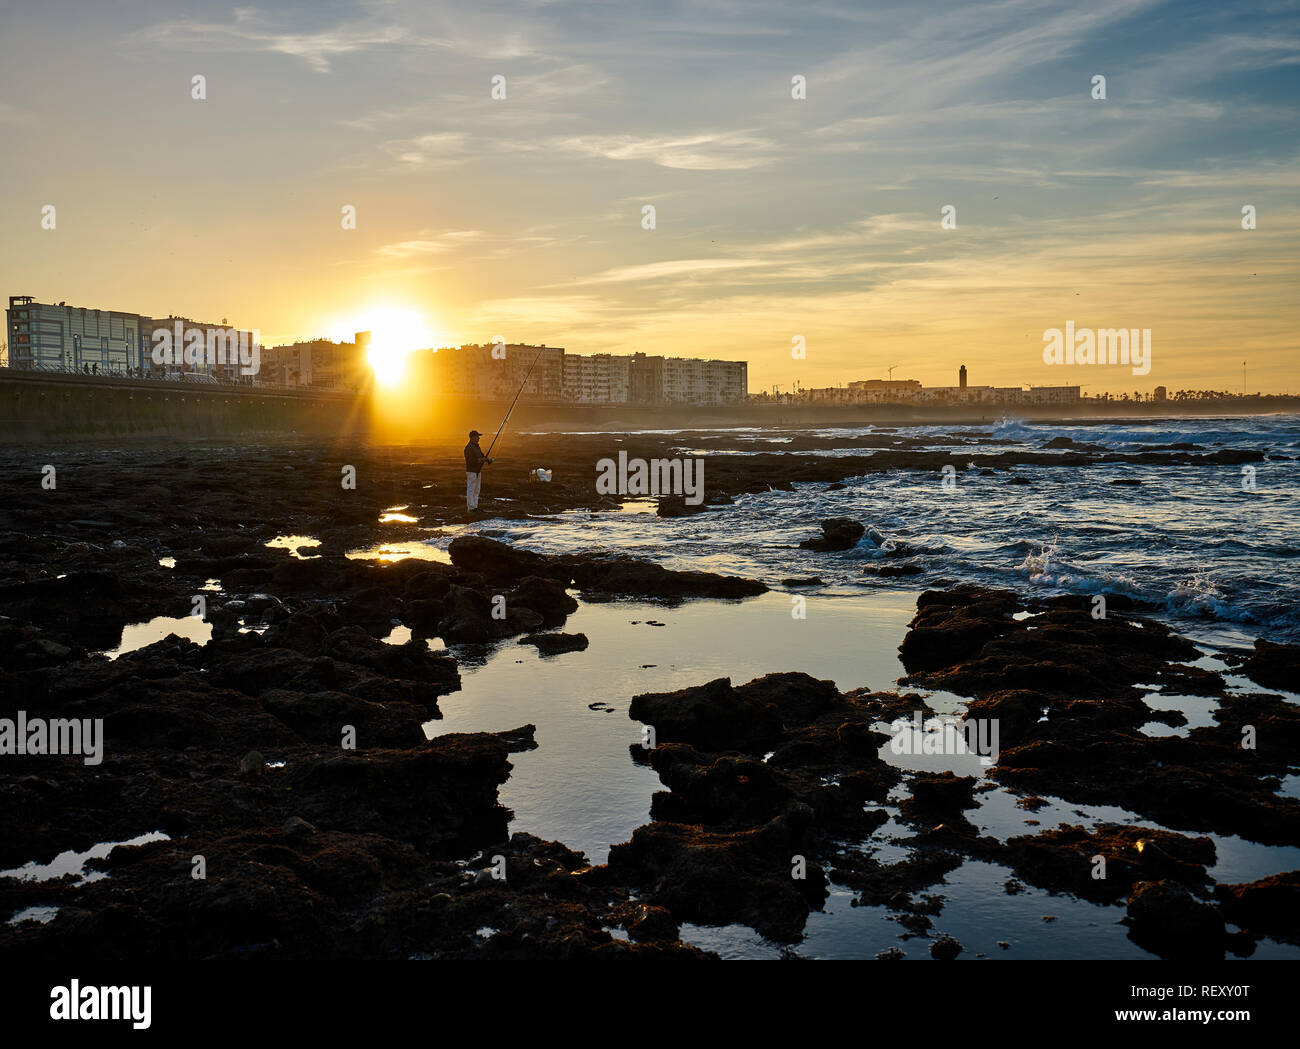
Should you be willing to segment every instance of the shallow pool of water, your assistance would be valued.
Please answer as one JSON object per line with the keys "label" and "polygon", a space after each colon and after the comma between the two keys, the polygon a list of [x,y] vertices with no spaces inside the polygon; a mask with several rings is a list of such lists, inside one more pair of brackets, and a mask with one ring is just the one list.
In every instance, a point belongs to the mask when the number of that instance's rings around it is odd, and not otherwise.
{"label": "shallow pool of water", "polygon": [[[582,603],[563,629],[587,634],[591,645],[583,651],[542,658],[534,648],[507,641],[498,647],[448,646],[460,661],[463,689],[438,700],[444,718],[425,723],[426,733],[500,731],[534,723],[538,749],[511,756],[514,771],[501,789],[501,801],[515,812],[510,831],[525,831],[582,850],[594,864],[605,862],[610,848],[649,820],[650,796],[663,787],[653,770],[633,763],[628,748],[641,742],[641,726],[626,714],[632,697],[641,692],[674,690],[729,676],[736,685],[771,672],[802,671],[847,689],[893,690],[903,671],[896,652],[915,610],[914,592],[876,592],[849,597],[806,595],[806,619],[793,618],[791,595],[775,592],[738,602],[699,601],[673,607],[647,602]],[[939,883],[917,893],[944,898],[931,935],[951,934],[965,946],[964,958],[1151,957],[1127,937],[1123,904],[1101,905],[1027,886],[1018,894],[1005,892],[1011,869],[969,859]],[[745,926],[683,926],[682,939],[729,957],[772,958],[791,951],[807,958],[868,958],[895,946],[907,957],[927,957],[931,939],[908,937],[895,912],[879,907],[854,907],[852,891],[834,884],[824,911],[812,913],[800,944],[775,945]],[[1003,840],[1075,823],[1090,829],[1103,822],[1157,825],[1117,806],[1072,804],[1050,796],[1034,811],[1017,805],[1021,797],[987,778],[991,767],[976,753],[897,753],[885,743],[880,756],[901,769],[981,776],[991,788],[977,790],[978,807],[965,813],[982,833]],[[1211,876],[1224,883],[1246,881],[1300,866],[1300,849],[1264,846],[1235,837],[1210,834],[1219,855]],[[884,864],[907,859],[909,830],[891,818],[862,848]],[[961,715],[966,700],[949,692],[921,692],[938,715]],[[1160,696],[1156,704],[1182,709],[1198,722],[1209,713],[1194,709],[1196,697]],[[1263,941],[1256,957],[1300,957],[1300,948]],[[902,790],[884,808],[894,814]]]}
{"label": "shallow pool of water", "polygon": [[148,646],[173,634],[193,641],[201,645],[206,644],[212,637],[212,624],[196,616],[174,617],[160,616],[143,623],[125,625],[118,646],[103,653],[110,659],[116,659],[125,654]]}

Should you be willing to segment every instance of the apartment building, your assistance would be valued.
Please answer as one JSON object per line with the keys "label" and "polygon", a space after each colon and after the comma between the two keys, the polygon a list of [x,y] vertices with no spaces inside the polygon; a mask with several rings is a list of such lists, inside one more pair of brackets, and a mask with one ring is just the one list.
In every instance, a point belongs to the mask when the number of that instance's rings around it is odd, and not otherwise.
{"label": "apartment building", "polygon": [[847,386],[855,401],[868,402],[887,402],[917,399],[921,394],[923,388],[919,380],[892,380],[872,379],[868,380],[850,382]]}
{"label": "apartment building", "polygon": [[134,313],[36,302],[32,296],[10,296],[6,320],[9,348],[9,364],[12,368],[85,372],[93,374],[124,374],[141,366],[142,333],[149,319]]}
{"label": "apartment building", "polygon": [[747,392],[747,363],[671,358],[636,353],[630,356],[607,354],[583,355],[567,354],[563,348],[520,344],[476,345],[438,349],[421,366],[436,389],[451,397],[490,399],[512,399],[526,379],[521,402],[549,402],[658,405],[681,404],[713,405],[744,402]]}
{"label": "apartment building", "polygon": [[[259,337],[256,331],[240,329],[224,321],[217,323],[199,322],[187,317],[170,316],[165,318],[140,318],[141,344],[141,366],[144,373],[157,377],[174,377],[194,375],[230,380],[238,379],[246,374],[241,367],[241,360],[247,359],[253,362],[250,367],[260,367],[260,345],[254,357],[251,349],[258,344]],[[250,355],[241,359],[241,352]]]}
{"label": "apartment building", "polygon": [[566,402],[597,404],[626,404],[631,396],[631,357],[606,354],[585,355],[568,354],[563,359],[563,398]]}
{"label": "apartment building", "polygon": [[1026,394],[1026,403],[1045,404],[1054,404],[1077,403],[1081,398],[1081,386],[1062,386],[1030,387]]}
{"label": "apartment building", "polygon": [[[191,374],[232,379],[241,375],[239,350],[256,345],[257,333],[227,324],[200,323],[183,317],[154,318],[130,312],[35,302],[32,296],[10,296],[6,322],[10,368],[125,376],[175,376]],[[163,362],[154,362],[154,348],[162,349]],[[187,346],[202,346],[187,353]]]}
{"label": "apartment building", "polygon": [[747,362],[649,356],[637,352],[631,359],[630,391],[633,403],[650,404],[669,404],[721,405],[744,402],[748,394]]}
{"label": "apartment building", "polygon": [[696,359],[664,358],[663,399],[668,404],[719,405],[743,401],[747,394],[747,363]]}
{"label": "apartment building", "polygon": [[434,388],[440,395],[470,399],[512,399],[526,379],[521,399],[527,401],[559,401],[563,399],[565,366],[564,348],[520,344],[476,345],[445,347],[432,352],[423,365]]}

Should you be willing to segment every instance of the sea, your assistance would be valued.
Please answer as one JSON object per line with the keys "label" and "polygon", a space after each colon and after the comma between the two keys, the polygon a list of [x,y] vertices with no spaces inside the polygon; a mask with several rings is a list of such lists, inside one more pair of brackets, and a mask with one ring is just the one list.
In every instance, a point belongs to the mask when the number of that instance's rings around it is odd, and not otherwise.
{"label": "sea", "polygon": [[[1146,603],[1187,633],[1226,645],[1251,646],[1256,637],[1295,642],[1300,636],[1300,415],[1232,419],[1169,419],[1140,423],[1042,424],[1006,418],[980,426],[881,427],[890,435],[936,442],[922,447],[951,454],[954,471],[947,487],[938,473],[897,471],[846,478],[840,491],[820,482],[742,496],[730,507],[686,518],[658,518],[652,502],[630,500],[623,513],[575,512],[538,524],[501,524],[505,539],[544,553],[573,552],[603,547],[651,557],[672,568],[696,568],[773,580],[816,574],[825,584],[814,592],[842,594],[897,587],[899,579],[863,570],[905,560],[924,567],[914,585],[971,582],[1040,595],[1069,593],[1126,595]],[[1207,452],[1249,448],[1267,456],[1258,463],[1173,466],[1139,463],[1101,463],[1090,466],[1030,465],[981,476],[980,455],[1004,451],[1030,451],[1063,458],[1073,449],[1044,447],[1061,436],[1128,455],[1173,444],[1192,444]],[[711,431],[709,448],[692,448],[692,432],[681,432],[679,455],[705,458],[716,455],[779,451],[780,431]],[[799,541],[819,534],[820,519],[849,516],[868,527],[857,547],[841,553],[813,554],[798,548]],[[799,431],[832,439],[871,436],[868,428]],[[791,452],[802,457],[862,455],[862,448]],[[734,436],[734,449],[713,446],[719,435]],[[953,447],[954,436],[972,443]]]}

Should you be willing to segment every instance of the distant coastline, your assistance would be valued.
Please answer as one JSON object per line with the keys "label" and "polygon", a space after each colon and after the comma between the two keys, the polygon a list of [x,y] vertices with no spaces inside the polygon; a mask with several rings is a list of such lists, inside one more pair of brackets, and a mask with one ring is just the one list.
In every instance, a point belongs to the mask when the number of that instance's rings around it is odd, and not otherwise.
{"label": "distant coastline", "polygon": [[[172,437],[180,442],[246,435],[267,438],[321,435],[366,435],[382,441],[451,438],[475,427],[495,426],[509,405],[506,400],[442,399],[392,404],[373,391],[346,392],[308,387],[261,388],[0,369],[0,435],[12,443]],[[512,429],[543,432],[616,431],[750,427],[789,429],[883,425],[969,425],[1011,418],[1044,423],[1067,420],[1077,424],[1181,418],[1232,417],[1300,413],[1300,396],[1260,396],[1196,401],[1137,402],[1084,400],[1071,404],[978,405],[886,403],[876,404],[594,405],[520,402],[511,420]],[[388,423],[400,424],[401,436],[388,432]]]}

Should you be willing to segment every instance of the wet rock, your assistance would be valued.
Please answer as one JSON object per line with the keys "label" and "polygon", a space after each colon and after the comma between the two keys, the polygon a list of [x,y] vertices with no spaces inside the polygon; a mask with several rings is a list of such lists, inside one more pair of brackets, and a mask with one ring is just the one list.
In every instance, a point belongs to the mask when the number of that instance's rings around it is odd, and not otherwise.
{"label": "wet rock", "polygon": [[825,894],[820,858],[823,839],[864,840],[889,817],[885,810],[868,808],[870,801],[884,801],[899,775],[876,753],[886,737],[871,728],[881,715],[883,700],[865,690],[842,696],[832,683],[793,673],[768,675],[735,689],[726,678],[677,692],[635,697],[629,715],[655,724],[657,746],[633,758],[650,763],[668,790],[654,795],[650,812],[656,822],[637,830],[631,841],[611,851],[609,874],[645,886],[653,903],[669,908],[677,918],[714,922],[741,921],[784,941],[793,937],[811,906],[820,906]]}
{"label": "wet rock", "polygon": [[917,599],[917,612],[900,647],[900,656],[906,669],[910,672],[948,667],[979,652],[987,642],[1012,630],[1011,614],[1020,606],[1018,598],[1009,592],[959,586],[949,591],[926,591]]}
{"label": "wet rock", "polygon": [[1169,682],[1173,686],[1195,681],[1199,688],[1222,691],[1222,678],[1209,672],[1194,675],[1179,663],[1200,658],[1195,645],[1153,620],[1137,620],[1117,615],[1096,619],[1077,597],[1073,608],[1059,603],[1028,620],[1012,618],[1023,602],[1010,592],[961,585],[947,591],[927,591],[918,598],[916,616],[899,650],[910,682],[977,697],[1006,689],[1028,689],[1084,699],[1138,698],[1137,682]]}
{"label": "wet rock", "polygon": [[842,849],[837,852],[831,875],[835,881],[860,892],[857,902],[859,906],[886,906],[894,910],[912,907],[911,898],[923,888],[940,883],[946,875],[961,866],[965,859],[957,852],[940,848],[915,849],[908,858],[891,864],[883,864],[858,849]]}
{"label": "wet rock", "polygon": [[518,607],[510,610],[506,620],[514,631],[521,632],[535,632],[544,625],[542,616],[528,608]]}
{"label": "wet rock", "polygon": [[684,744],[666,743],[655,747],[650,753],[649,761],[671,793],[657,792],[652,801],[651,816],[683,823],[691,822],[704,823],[721,828],[750,827],[773,819],[798,800],[798,785],[789,775],[754,758],[728,754],[722,755],[706,754]]}
{"label": "wet rock", "polygon": [[292,816],[282,824],[281,831],[286,837],[297,838],[306,838],[317,833],[317,828],[309,822],[297,816]]}
{"label": "wet rock", "polygon": [[924,574],[926,570],[924,566],[913,562],[907,562],[899,564],[869,565],[863,568],[862,573],[881,577],[900,577]]}
{"label": "wet rock", "polygon": [[313,606],[280,619],[267,630],[263,636],[265,642],[270,646],[290,648],[305,655],[314,656],[325,654],[327,638],[343,627],[343,619],[330,608],[323,606]]}
{"label": "wet rock", "polygon": [[[214,642],[204,649],[208,681],[215,686],[237,690],[254,697],[274,688],[297,692],[340,692],[376,703],[400,702],[421,704],[435,711],[437,697],[459,688],[459,676],[453,659],[430,652],[416,641],[403,646],[388,646],[366,635],[368,643],[387,651],[368,653],[354,645],[345,655],[370,662],[371,666],[323,656],[311,658],[293,650],[264,646],[254,634],[247,634],[227,648]],[[402,676],[385,676],[390,668]]]}
{"label": "wet rock", "polygon": [[661,517],[670,518],[689,516],[708,511],[710,507],[702,503],[697,505],[686,502],[685,497],[680,495],[666,495],[658,498],[657,515]]}
{"label": "wet rock", "polygon": [[431,652],[426,645],[413,641],[401,645],[386,643],[355,627],[345,627],[329,635],[321,647],[336,661],[342,661],[355,667],[367,669],[382,677],[405,681],[423,682],[435,685],[445,691],[453,691],[459,687],[460,680],[454,659]]}
{"label": "wet rock", "polygon": [[834,687],[801,674],[770,675],[736,689],[727,677],[668,693],[650,693],[634,696],[628,714],[634,719],[653,726],[658,742],[685,742],[704,750],[755,749],[775,740],[781,734],[783,721],[782,705],[788,704],[792,710],[829,699]]}
{"label": "wet rock", "polygon": [[1024,740],[1038,723],[1043,711],[1052,703],[1045,693],[1022,689],[1011,689],[996,692],[967,703],[967,719],[997,721],[999,730],[999,743],[1010,744]]}
{"label": "wet rock", "polygon": [[493,618],[493,603],[488,596],[478,591],[452,584],[443,602],[444,614],[438,625],[438,634],[449,642],[482,642],[509,636],[515,631],[507,622]]}
{"label": "wet rock", "polygon": [[1055,449],[1059,448],[1100,452],[1109,451],[1104,446],[1077,441],[1067,436],[1057,436],[1043,443],[1042,448]]}
{"label": "wet rock", "polygon": [[1294,943],[1300,943],[1300,871],[1290,871],[1247,883],[1217,885],[1215,889],[1215,897],[1225,918],[1253,936],[1269,935]]}
{"label": "wet rock", "polygon": [[260,697],[264,709],[290,727],[305,741],[323,744],[340,744],[343,726],[350,725],[356,729],[359,747],[413,746],[425,740],[421,725],[428,717],[423,707],[407,703],[374,703],[338,692],[304,693],[270,689]]}
{"label": "wet rock", "polygon": [[573,579],[583,591],[676,600],[691,598],[742,598],[767,592],[767,586],[759,581],[704,572],[686,572],[672,571],[652,562],[623,558],[605,560],[585,560],[573,562]]}
{"label": "wet rock", "polygon": [[1127,914],[1131,925],[1130,936],[1137,943],[1166,957],[1175,958],[1199,957],[1206,958],[1219,958],[1223,957],[1225,930],[1223,922],[1213,907],[1197,899],[1180,883],[1169,880],[1139,882],[1132,888],[1127,905]]}
{"label": "wet rock", "polygon": [[562,585],[554,580],[541,577],[531,576],[523,579],[506,595],[506,607],[509,615],[513,616],[520,609],[530,610],[540,618],[539,625],[552,629],[563,625],[568,616],[578,609],[578,603],[564,589]]}
{"label": "wet rock", "polygon": [[823,535],[800,542],[799,548],[819,552],[831,552],[852,549],[866,532],[865,526],[849,518],[831,518],[820,522]]}
{"label": "wet rock", "polygon": [[1259,684],[1291,691],[1300,691],[1300,645],[1274,643],[1260,638],[1255,643],[1255,651],[1242,666],[1242,672]]}
{"label": "wet rock", "polygon": [[1153,737],[1113,730],[1089,731],[1085,721],[1067,724],[1056,741],[1035,741],[1003,749],[992,775],[1007,785],[1088,803],[1119,805],[1174,828],[1207,829],[1244,836],[1264,844],[1295,844],[1300,842],[1300,801],[1277,796],[1264,771],[1263,755],[1241,748],[1239,735],[1235,746],[1203,740],[1194,729],[1191,738]]}
{"label": "wet rock", "polygon": [[413,570],[404,583],[403,594],[407,602],[417,600],[436,601],[445,595],[458,574],[451,566],[434,564],[426,566],[422,565],[418,570]]}
{"label": "wet rock", "polygon": [[510,752],[534,748],[532,725],[511,733],[474,733],[437,736],[422,748],[411,750],[376,750],[348,752],[291,765],[285,774],[293,813],[326,830],[375,833],[412,843],[433,856],[449,856],[505,838],[509,812],[497,802],[497,787],[507,779],[512,766],[507,758]]}
{"label": "wet rock", "polygon": [[936,940],[930,945],[929,952],[932,958],[939,960],[955,960],[963,949],[962,944],[950,936],[945,935]]}
{"label": "wet rock", "polygon": [[803,879],[791,877],[795,858],[808,840],[808,814],[793,810],[760,827],[735,833],[721,833],[686,824],[655,822],[637,829],[629,842],[612,847],[608,865],[611,876],[654,886],[654,901],[682,920],[712,924],[744,923],[780,943],[796,940],[812,905],[820,906],[826,895],[826,879],[819,866],[808,864]]}
{"label": "wet rock", "polygon": [[345,623],[362,627],[374,634],[383,635],[389,631],[394,619],[400,618],[402,611],[402,604],[389,590],[378,587],[370,587],[354,593],[342,606],[341,617]]}
{"label": "wet rock", "polygon": [[1275,695],[1255,693],[1222,695],[1214,712],[1215,725],[1197,727],[1188,734],[1193,745],[1206,744],[1216,749],[1207,752],[1221,757],[1230,754],[1238,756],[1248,738],[1253,745],[1252,755],[1260,771],[1284,776],[1294,763],[1294,756],[1300,746],[1300,706]]}
{"label": "wet rock", "polygon": [[10,671],[32,671],[64,665],[85,658],[87,652],[78,645],[65,643],[43,635],[31,624],[20,626],[11,622],[0,622],[0,668]]}
{"label": "wet rock", "polygon": [[956,813],[976,805],[973,794],[977,779],[971,776],[958,777],[949,771],[935,775],[919,775],[912,778],[910,785],[912,796],[903,803],[903,812],[928,810],[940,812]]}
{"label": "wet rock", "polygon": [[452,561],[458,569],[480,575],[491,585],[512,584],[529,576],[559,578],[562,583],[567,581],[567,573],[554,562],[540,554],[526,551],[484,536],[471,535],[454,538],[447,549]]}
{"label": "wet rock", "polygon": [[639,914],[625,925],[630,938],[637,941],[676,941],[679,935],[678,923],[670,911],[665,908],[656,906],[639,907]]}
{"label": "wet rock", "polygon": [[263,772],[266,762],[265,756],[259,751],[254,750],[246,753],[239,763],[238,769],[241,776],[257,776]]}
{"label": "wet rock", "polygon": [[564,633],[544,633],[540,634],[530,634],[520,639],[520,643],[537,647],[541,655],[546,657],[568,652],[585,650],[589,643],[585,634],[579,633],[572,634]]}
{"label": "wet rock", "polygon": [[436,634],[438,625],[447,613],[442,601],[432,600],[407,600],[403,622],[412,630],[414,636],[425,637]]}
{"label": "wet rock", "polygon": [[[164,577],[156,566],[137,572],[116,574],[103,570],[70,570],[54,561],[49,577],[0,585],[0,609],[12,619],[29,622],[48,632],[74,636],[89,649],[112,647],[120,639],[122,627],[128,623],[145,621],[158,613],[156,608],[169,597],[167,587],[176,585]],[[180,599],[173,597],[174,606],[180,607]]]}
{"label": "wet rock", "polygon": [[260,614],[281,604],[277,597],[265,593],[252,593],[243,601],[249,613]]}
{"label": "wet rock", "polygon": [[1096,902],[1112,902],[1124,896],[1132,886],[1143,881],[1172,881],[1198,889],[1209,883],[1208,869],[1216,863],[1215,843],[1207,837],[1193,838],[1156,828],[1103,823],[1090,832],[1081,827],[1067,825],[1035,835],[1017,836],[1007,840],[1004,859],[1022,880],[1054,892],[1067,891]]}

